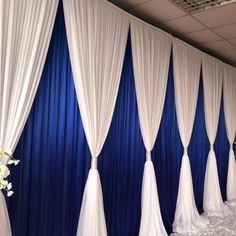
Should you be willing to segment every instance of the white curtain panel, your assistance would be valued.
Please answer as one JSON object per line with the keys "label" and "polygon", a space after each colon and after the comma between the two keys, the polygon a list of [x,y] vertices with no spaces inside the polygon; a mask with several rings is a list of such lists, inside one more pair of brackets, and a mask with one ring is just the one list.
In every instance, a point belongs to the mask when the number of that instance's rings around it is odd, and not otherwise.
{"label": "white curtain panel", "polygon": [[218,125],[219,116],[221,100],[222,91],[223,73],[223,64],[218,60],[206,54],[203,54],[202,62],[203,76],[204,98],[204,107],[206,128],[208,137],[210,144],[210,150],[208,156],[205,174],[204,190],[203,207],[206,215],[221,215],[223,212],[223,202],[220,189],[219,183],[217,166],[215,153],[214,150],[214,142],[216,137]]}
{"label": "white curtain panel", "polygon": [[151,158],[151,151],[154,146],[160,123],[164,104],[169,66],[172,37],[162,31],[157,29],[138,20],[132,18],[131,23],[131,32],[133,63],[135,79],[135,83],[141,132],[146,150],[146,160],[144,170],[142,188],[142,211],[139,235],[142,236],[146,236],[167,235],[161,216],[156,181],[154,167]]}
{"label": "white curtain panel", "polygon": [[236,200],[236,167],[233,146],[236,130],[236,69],[226,64],[224,64],[224,70],[223,89],[224,109],[226,128],[228,140],[230,144],[229,157],[228,167],[227,184],[227,200],[230,201]]}
{"label": "white curtain panel", "polygon": [[1,191],[0,196],[0,220],[1,224],[0,229],[0,235],[5,236],[9,236],[11,235],[11,231],[10,222],[9,220],[7,207],[5,203],[5,199],[3,194],[2,193]]}
{"label": "white curtain panel", "polygon": [[174,74],[174,80],[175,96],[177,116],[178,125],[181,139],[184,149],[184,153],[182,159],[180,174],[178,195],[175,216],[173,227],[173,231],[179,233],[194,233],[205,228],[208,222],[203,216],[200,216],[197,210],[194,197],[192,178],[188,153],[188,147],[192,133],[196,109],[200,76],[201,58],[200,52],[196,49],[179,40],[175,39],[173,43]]}
{"label": "white curtain panel", "polygon": [[[10,154],[13,153],[19,139],[32,105],[35,96],[45,60],[50,40],[57,9],[58,0],[23,0],[21,1],[9,0],[7,1],[0,1],[0,109],[1,113],[0,120],[0,148]],[[1,224],[0,231],[0,235],[6,236],[11,235],[10,226],[4,198],[0,191],[0,220]],[[9,157],[6,155],[0,155],[0,162],[4,164],[8,163]]]}
{"label": "white curtain panel", "polygon": [[97,158],[101,150],[107,135],[111,122],[117,96],[122,69],[125,50],[129,27],[129,17],[111,4],[102,0],[64,0],[63,2],[68,42],[76,92],[85,133],[92,156],[92,162],[84,192],[78,226],[77,235],[82,236],[94,235],[93,236],[107,235],[103,206],[103,200],[99,174],[97,168]]}

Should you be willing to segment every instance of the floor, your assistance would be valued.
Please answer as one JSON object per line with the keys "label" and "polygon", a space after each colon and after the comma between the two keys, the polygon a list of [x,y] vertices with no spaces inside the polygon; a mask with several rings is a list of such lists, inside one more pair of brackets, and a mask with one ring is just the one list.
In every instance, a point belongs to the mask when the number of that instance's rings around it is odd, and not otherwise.
{"label": "floor", "polygon": [[236,236],[236,206],[231,206],[229,211],[228,211],[224,217],[208,217],[210,224],[208,228],[204,231],[200,233],[194,234],[173,234],[170,236],[190,236],[188,235],[195,236],[201,236],[205,235],[216,236]]}

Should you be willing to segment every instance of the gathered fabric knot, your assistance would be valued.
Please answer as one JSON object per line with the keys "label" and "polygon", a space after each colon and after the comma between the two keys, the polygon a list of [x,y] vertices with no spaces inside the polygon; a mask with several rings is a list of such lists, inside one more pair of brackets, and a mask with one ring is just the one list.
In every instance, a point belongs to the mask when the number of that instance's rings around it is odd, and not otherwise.
{"label": "gathered fabric knot", "polygon": [[151,161],[151,153],[152,152],[148,151],[146,153],[146,161]]}
{"label": "gathered fabric knot", "polygon": [[210,144],[210,150],[213,151],[214,151],[214,145],[212,144]]}
{"label": "gathered fabric knot", "polygon": [[188,153],[188,148],[186,147],[184,147],[184,155],[186,155],[187,157]]}
{"label": "gathered fabric knot", "polygon": [[97,169],[97,157],[92,157],[91,164],[91,169]]}

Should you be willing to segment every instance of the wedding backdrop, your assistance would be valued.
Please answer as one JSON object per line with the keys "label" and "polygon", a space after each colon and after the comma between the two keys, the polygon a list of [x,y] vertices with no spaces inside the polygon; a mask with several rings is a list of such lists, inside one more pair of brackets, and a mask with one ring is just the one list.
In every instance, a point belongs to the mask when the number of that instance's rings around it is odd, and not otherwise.
{"label": "wedding backdrop", "polygon": [[[12,156],[28,116],[36,93],[43,68],[50,40],[56,14],[58,0],[54,0],[50,1],[44,0],[40,2],[33,0],[31,1],[2,1],[0,4],[0,76],[0,107],[1,111],[0,126],[0,148],[1,152],[0,159],[1,166],[0,170],[1,174],[0,180],[1,184],[1,189],[10,190],[11,186],[5,178],[9,175],[9,171],[5,166],[13,160]],[[1,190],[0,195],[0,214],[1,220],[0,235],[11,235],[11,230],[4,200]]]}
{"label": "wedding backdrop", "polygon": [[[5,235],[41,235],[59,236],[72,235],[125,235],[167,235],[174,231],[178,233],[200,232],[211,227],[211,216],[221,219],[235,208],[233,204],[236,199],[236,167],[233,150],[233,145],[236,129],[236,69],[208,55],[154,27],[133,17],[104,0],[71,0],[59,1],[58,8],[56,0],[51,5],[45,2],[41,11],[47,8],[47,20],[41,22],[43,43],[39,39],[34,45],[41,54],[35,56],[31,63],[26,60],[13,60],[11,50],[27,53],[30,48],[17,48],[22,43],[8,45],[9,55],[4,53],[4,46],[1,51],[1,69],[7,60],[15,62],[0,74],[3,87],[0,92],[2,114],[0,134],[2,148],[14,152],[14,158],[21,160],[18,166],[9,166],[12,174],[7,178],[13,185],[14,195],[8,198],[3,189],[0,204],[0,221],[5,223],[0,228]],[[13,85],[13,90],[8,89],[9,77],[25,84]],[[17,11],[17,6],[11,3],[8,8],[12,15]],[[11,103],[10,110],[4,113],[4,109]],[[1,153],[1,162],[8,163]],[[3,14],[0,23],[6,22]],[[8,207],[9,218],[6,210],[5,199]],[[27,31],[24,36],[29,40]],[[50,31],[54,25],[52,37]],[[202,212],[209,217],[201,216]],[[9,97],[9,93],[17,93]],[[29,93],[30,97],[22,95]],[[8,145],[8,139],[13,140]],[[22,45],[28,44],[23,40]]]}

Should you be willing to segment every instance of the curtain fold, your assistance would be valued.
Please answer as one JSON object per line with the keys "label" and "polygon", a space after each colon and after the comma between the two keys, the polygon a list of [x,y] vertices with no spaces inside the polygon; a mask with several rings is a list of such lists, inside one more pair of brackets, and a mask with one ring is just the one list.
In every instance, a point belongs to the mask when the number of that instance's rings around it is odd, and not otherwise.
{"label": "curtain fold", "polygon": [[233,144],[235,136],[236,130],[236,120],[235,116],[236,112],[236,69],[226,64],[224,64],[224,71],[223,88],[224,110],[227,135],[227,137],[230,145],[229,156],[228,169],[227,182],[227,186],[226,190],[227,194],[227,200],[230,201],[236,200],[236,167],[234,153],[233,148]]}
{"label": "curtain fold", "polygon": [[101,151],[109,129],[114,109],[119,86],[129,26],[129,17],[112,5],[103,0],[64,0],[63,2],[68,43],[76,92],[82,120],[87,140],[92,157],[90,170],[84,192],[78,226],[77,235],[107,235],[103,206],[102,190],[100,184],[100,179],[97,167],[97,158]]}
{"label": "curtain fold", "polygon": [[156,180],[154,168],[151,158],[151,152],[154,146],[160,124],[165,98],[168,73],[170,59],[171,43],[172,37],[167,34],[144,23],[137,20],[131,19],[131,35],[132,47],[133,63],[135,79],[135,83],[141,132],[146,150],[146,160],[144,170],[142,188],[142,207],[141,220],[139,234],[143,236],[150,235],[167,235],[166,231],[164,227],[160,211]]}
{"label": "curtain fold", "polygon": [[[29,0],[19,1],[10,0],[0,2],[0,109],[1,113],[0,120],[0,148],[12,156],[28,116],[35,96],[45,60],[50,40],[57,8],[58,0],[46,1]],[[9,221],[4,198],[0,192],[1,196],[0,202],[1,230],[6,233],[0,235],[11,235]],[[0,162],[5,165],[8,163],[9,155],[0,155]]]}
{"label": "curtain fold", "polygon": [[200,75],[201,60],[201,56],[199,51],[179,40],[175,39],[173,43],[174,73],[174,81],[175,97],[177,117],[178,125],[181,139],[184,149],[180,171],[179,188],[176,207],[175,217],[173,225],[173,231],[180,233],[190,233],[197,232],[205,227],[208,222],[204,217],[200,216],[197,210],[194,197],[191,171],[188,153],[188,148],[192,132],[196,110]]}
{"label": "curtain fold", "polygon": [[222,92],[223,72],[223,66],[221,62],[217,59],[211,57],[206,54],[203,54],[202,63],[203,76],[204,98],[204,102],[205,120],[207,133],[210,144],[210,150],[208,156],[205,174],[204,188],[203,207],[206,215],[221,215],[223,212],[223,202],[220,189],[218,174],[216,158],[214,148],[214,144],[217,132],[219,118],[221,99]]}

